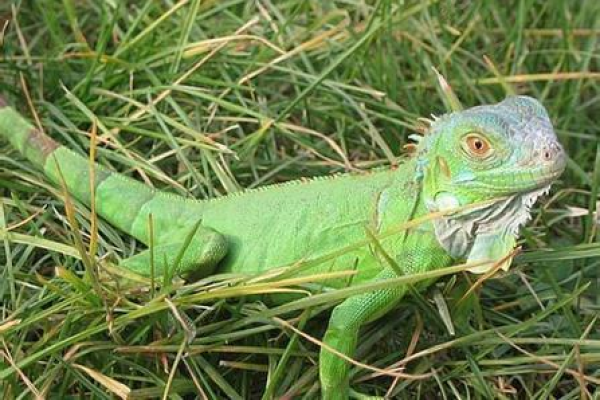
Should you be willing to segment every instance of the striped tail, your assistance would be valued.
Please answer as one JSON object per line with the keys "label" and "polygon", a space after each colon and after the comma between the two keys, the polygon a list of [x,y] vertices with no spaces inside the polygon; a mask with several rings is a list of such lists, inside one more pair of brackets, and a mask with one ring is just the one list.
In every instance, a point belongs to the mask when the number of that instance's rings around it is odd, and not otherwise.
{"label": "striped tail", "polygon": [[[186,201],[181,197],[162,193],[136,181],[111,171],[97,164],[93,164],[96,211],[102,217],[118,228],[143,242],[148,243],[148,217],[152,213],[157,225],[171,225],[177,218],[172,215],[161,215],[161,206],[173,210],[182,210],[178,203]],[[29,160],[43,171],[55,184],[60,185],[64,182],[70,194],[88,206],[91,206],[91,197],[90,162],[67,148],[62,146],[35,127],[14,109],[0,95],[0,136],[8,139],[11,144]]]}

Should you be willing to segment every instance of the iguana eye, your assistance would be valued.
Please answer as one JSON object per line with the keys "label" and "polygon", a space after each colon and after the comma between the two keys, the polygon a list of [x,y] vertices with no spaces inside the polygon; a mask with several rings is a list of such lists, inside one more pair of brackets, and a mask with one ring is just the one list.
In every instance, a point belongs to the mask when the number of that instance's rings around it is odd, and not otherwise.
{"label": "iguana eye", "polygon": [[492,148],[488,140],[478,134],[473,133],[467,135],[465,139],[465,146],[468,152],[473,156],[480,158],[486,157],[492,152]]}

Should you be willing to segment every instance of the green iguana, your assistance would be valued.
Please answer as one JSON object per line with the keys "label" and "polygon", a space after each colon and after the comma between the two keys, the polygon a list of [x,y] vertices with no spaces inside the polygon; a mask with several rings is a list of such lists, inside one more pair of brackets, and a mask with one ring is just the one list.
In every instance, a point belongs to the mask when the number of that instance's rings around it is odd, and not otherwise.
{"label": "green iguana", "polygon": [[[519,227],[528,220],[533,203],[565,169],[566,156],[554,132],[546,110],[536,99],[522,96],[508,98],[498,104],[480,106],[435,118],[427,135],[416,137],[415,154],[396,168],[362,174],[350,174],[275,185],[208,200],[196,201],[159,191],[95,164],[95,209],[103,219],[149,246],[149,217],[153,220],[155,236],[152,241],[155,261],[157,270],[172,265],[188,241],[177,268],[180,274],[197,277],[226,272],[253,274],[331,252],[347,244],[366,239],[366,228],[377,233],[432,212],[465,206],[480,202],[487,203],[429,221],[400,235],[385,237],[379,245],[397,262],[405,275],[448,267],[457,261],[506,260],[501,268],[508,269]],[[91,199],[89,162],[41,132],[0,98],[0,134],[56,184],[64,183],[73,196],[89,206]],[[409,288],[400,286],[349,297],[333,310],[323,342],[329,347],[349,356],[354,354],[360,326],[383,315],[398,303]],[[364,246],[302,273],[356,270],[351,285],[398,276],[370,246]],[[349,398],[349,363],[323,347],[320,354],[320,380],[323,400]],[[150,249],[123,261],[123,266],[145,275],[150,274]],[[338,288],[348,284],[348,279],[328,281],[329,287]],[[473,268],[472,272],[483,273],[489,266]]]}

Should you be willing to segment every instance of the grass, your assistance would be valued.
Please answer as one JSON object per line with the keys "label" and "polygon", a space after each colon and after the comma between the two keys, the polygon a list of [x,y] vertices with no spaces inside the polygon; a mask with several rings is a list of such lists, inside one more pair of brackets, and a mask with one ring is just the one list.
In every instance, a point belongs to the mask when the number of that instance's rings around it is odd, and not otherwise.
{"label": "grass", "polygon": [[[357,366],[352,369],[352,386],[365,392],[401,398],[595,398],[600,377],[600,331],[597,323],[600,255],[596,209],[600,179],[598,119],[600,100],[599,70],[600,4],[595,1],[397,1],[235,0],[166,0],[146,2],[39,1],[11,0],[0,3],[0,88],[30,117],[33,109],[50,135],[87,157],[92,133],[97,128],[97,161],[152,185],[189,197],[207,198],[290,179],[395,164],[410,133],[418,129],[418,117],[447,111],[433,68],[446,77],[464,106],[494,102],[513,92],[534,95],[546,105],[570,157],[567,173],[534,211],[534,220],[522,231],[523,252],[506,275],[477,284],[469,274],[446,275],[425,292],[408,297],[399,308],[363,329],[356,360],[382,369],[405,366],[405,373],[434,375],[418,380],[392,379]],[[68,201],[4,142],[0,146],[0,192],[1,272],[0,373],[2,398],[175,398],[316,398],[318,346],[310,338],[321,338],[329,309],[351,292],[323,293],[277,307],[267,307],[253,294],[305,287],[306,282],[259,279],[241,281],[225,276],[185,285],[178,281],[161,289],[98,272],[98,267],[139,251],[136,243],[104,222],[95,223],[86,207]]]}

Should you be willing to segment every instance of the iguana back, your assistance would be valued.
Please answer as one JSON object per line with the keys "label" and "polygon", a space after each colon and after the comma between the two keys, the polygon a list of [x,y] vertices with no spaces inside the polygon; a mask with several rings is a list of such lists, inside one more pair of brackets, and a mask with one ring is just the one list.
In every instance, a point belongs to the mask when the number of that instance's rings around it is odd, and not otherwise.
{"label": "iguana back", "polygon": [[[229,244],[229,251],[222,264],[222,271],[252,273],[292,264],[297,261],[312,259],[332,252],[344,246],[366,239],[366,228],[376,233],[394,223],[398,224],[407,220],[415,202],[417,191],[411,188],[414,162],[408,161],[394,169],[361,174],[347,174],[270,186],[204,202],[203,220],[204,224],[224,234]],[[373,256],[371,249],[366,246],[359,250],[345,254],[332,262],[320,264],[305,273],[357,269],[359,275],[351,281],[357,283],[371,278],[381,271],[382,266]],[[386,248],[392,256],[396,255],[393,246]],[[331,282],[334,287],[344,284]]]}

